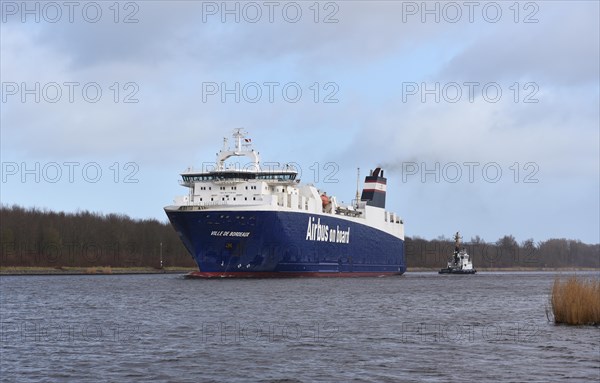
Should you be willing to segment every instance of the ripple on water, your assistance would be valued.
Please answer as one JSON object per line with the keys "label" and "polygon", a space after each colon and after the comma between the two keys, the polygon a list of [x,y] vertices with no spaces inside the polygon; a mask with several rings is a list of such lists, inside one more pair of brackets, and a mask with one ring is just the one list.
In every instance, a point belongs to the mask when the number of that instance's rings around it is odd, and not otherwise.
{"label": "ripple on water", "polygon": [[[554,278],[554,273],[483,273],[467,278],[440,277],[433,273],[413,273],[397,278],[269,280],[186,280],[174,275],[1,277],[2,358],[0,375],[7,381],[34,382],[48,380],[94,381],[273,382],[363,382],[530,381],[535,382],[598,381],[600,372],[600,328],[557,326],[548,322],[545,313],[549,290]],[[466,369],[455,367],[466,362]]]}

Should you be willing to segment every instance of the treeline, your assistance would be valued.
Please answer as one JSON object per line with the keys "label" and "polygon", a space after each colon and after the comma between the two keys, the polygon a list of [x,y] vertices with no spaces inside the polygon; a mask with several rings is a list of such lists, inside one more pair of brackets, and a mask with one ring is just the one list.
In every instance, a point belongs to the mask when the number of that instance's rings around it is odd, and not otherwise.
{"label": "treeline", "polygon": [[104,215],[85,211],[69,214],[38,209],[27,209],[17,206],[7,207],[2,205],[0,213],[1,252],[0,257],[1,266],[50,267],[89,267],[100,266],[123,267],[160,267],[161,251],[164,267],[194,267],[195,263],[170,225],[153,219],[143,220],[134,220],[125,215],[113,214]]}
{"label": "treeline", "polygon": [[[552,239],[535,243],[531,238],[519,244],[512,235],[507,235],[492,243],[487,243],[477,236],[462,244],[470,256],[475,268],[564,268],[568,267],[579,268],[600,268],[600,244],[585,244],[578,240],[560,239]],[[454,240],[444,238],[433,240],[427,240],[416,237],[406,238],[405,247],[408,267],[439,268],[443,267],[454,252]]]}
{"label": "treeline", "polygon": [[[0,235],[1,243],[0,266],[5,267],[15,266],[36,267],[89,267],[100,266],[123,267],[159,267],[162,253],[163,267],[195,267],[195,263],[170,225],[156,220],[134,220],[124,215],[112,214],[104,215],[85,211],[69,214],[38,209],[27,209],[17,206],[2,206],[0,212]],[[507,235],[490,244],[476,236],[464,244],[476,268],[554,268],[571,267],[600,268],[600,244],[589,245],[577,240],[553,239],[536,243],[532,238],[519,244],[512,235]],[[446,238],[427,240],[416,237],[406,237],[405,250],[408,267],[414,267],[438,269],[444,267],[454,248],[453,240]]]}

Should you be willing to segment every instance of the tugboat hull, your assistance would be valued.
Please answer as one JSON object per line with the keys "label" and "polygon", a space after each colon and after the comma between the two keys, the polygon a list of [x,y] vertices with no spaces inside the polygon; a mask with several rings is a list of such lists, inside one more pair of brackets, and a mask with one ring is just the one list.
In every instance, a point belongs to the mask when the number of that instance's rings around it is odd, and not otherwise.
{"label": "tugboat hull", "polygon": [[439,274],[474,274],[476,273],[476,269],[464,270],[451,269],[445,268],[447,269],[441,269],[439,272]]}

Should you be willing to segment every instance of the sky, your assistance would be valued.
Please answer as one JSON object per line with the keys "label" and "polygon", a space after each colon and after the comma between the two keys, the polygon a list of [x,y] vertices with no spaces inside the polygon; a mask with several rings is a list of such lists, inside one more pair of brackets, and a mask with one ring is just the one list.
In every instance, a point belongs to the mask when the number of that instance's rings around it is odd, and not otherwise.
{"label": "sky", "polygon": [[224,138],[243,126],[264,162],[295,163],[302,179],[348,203],[356,195],[356,176],[382,165],[387,179],[387,209],[403,217],[406,235],[430,239],[460,231],[466,240],[478,236],[491,243],[508,234],[520,241],[565,238],[600,244],[600,50],[599,1],[460,2],[362,1],[236,2],[165,1],[29,2],[1,0],[0,51],[1,203],[70,212],[84,210],[168,221],[162,208],[187,191],[177,183],[183,170],[213,163]]}

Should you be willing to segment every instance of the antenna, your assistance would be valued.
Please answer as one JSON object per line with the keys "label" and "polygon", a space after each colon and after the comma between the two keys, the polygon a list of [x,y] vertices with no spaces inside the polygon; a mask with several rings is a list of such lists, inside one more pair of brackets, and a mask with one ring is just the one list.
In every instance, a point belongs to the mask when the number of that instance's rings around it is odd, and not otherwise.
{"label": "antenna", "polygon": [[455,242],[455,246],[458,247],[460,246],[461,241],[462,237],[460,235],[458,231],[457,231],[455,235],[454,236]]}
{"label": "antenna", "polygon": [[235,137],[236,141],[235,151],[237,152],[241,151],[242,147],[242,137],[244,136],[243,129],[244,128],[237,128],[233,130],[235,131],[234,132],[233,136]]}
{"label": "antenna", "polygon": [[360,197],[359,192],[360,174],[360,168],[357,168],[357,177],[356,194],[356,208],[358,208],[359,204],[359,199]]}

